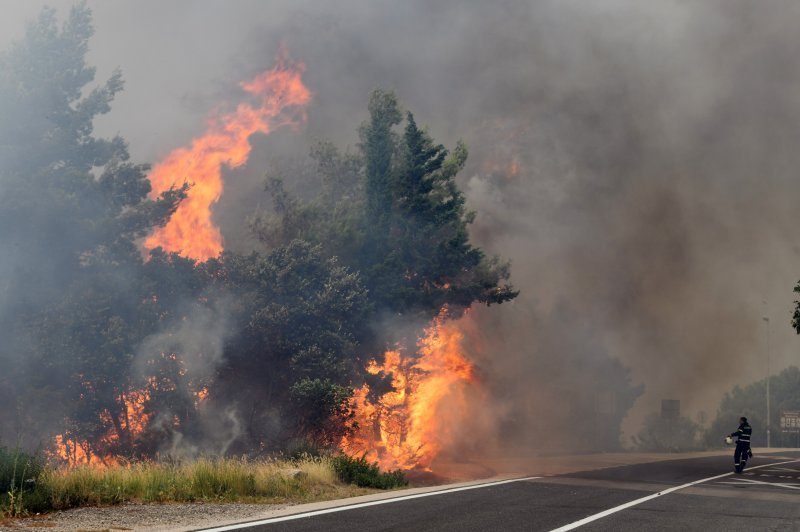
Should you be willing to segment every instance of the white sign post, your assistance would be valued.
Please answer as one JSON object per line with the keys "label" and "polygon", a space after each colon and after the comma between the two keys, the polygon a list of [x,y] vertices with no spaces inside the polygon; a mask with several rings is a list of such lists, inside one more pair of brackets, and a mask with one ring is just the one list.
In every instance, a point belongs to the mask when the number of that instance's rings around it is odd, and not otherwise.
{"label": "white sign post", "polygon": [[797,447],[800,447],[800,411],[782,411],[780,421],[780,426],[783,433],[793,433],[797,435]]}

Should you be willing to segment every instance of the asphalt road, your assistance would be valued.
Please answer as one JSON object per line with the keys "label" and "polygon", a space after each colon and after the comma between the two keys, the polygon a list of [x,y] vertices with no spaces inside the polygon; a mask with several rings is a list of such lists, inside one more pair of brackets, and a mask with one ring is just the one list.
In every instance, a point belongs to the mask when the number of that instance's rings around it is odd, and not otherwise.
{"label": "asphalt road", "polygon": [[345,509],[339,508],[324,514],[225,528],[240,530],[274,532],[320,531],[333,532],[400,530],[410,531],[565,530],[576,528],[587,531],[652,530],[700,530],[709,531],[800,530],[800,451],[756,455],[743,475],[732,475],[732,459],[719,457],[694,458],[618,467],[559,476],[534,478],[403,499],[401,494],[392,502]]}

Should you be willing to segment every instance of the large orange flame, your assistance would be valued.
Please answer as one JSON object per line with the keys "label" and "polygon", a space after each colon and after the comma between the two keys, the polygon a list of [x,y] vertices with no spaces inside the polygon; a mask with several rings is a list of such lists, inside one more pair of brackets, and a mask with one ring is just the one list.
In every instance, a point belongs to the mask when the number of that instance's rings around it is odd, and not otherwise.
{"label": "large orange flame", "polygon": [[191,185],[188,194],[166,226],[158,229],[144,241],[145,248],[152,249],[160,246],[167,251],[202,260],[217,256],[223,249],[222,235],[211,219],[211,208],[219,199],[223,191],[221,168],[223,164],[233,169],[247,162],[251,149],[249,137],[255,133],[267,134],[280,125],[296,124],[305,120],[304,108],[311,101],[311,93],[301,80],[304,65],[290,62],[282,52],[273,68],[240,85],[243,90],[259,101],[257,106],[241,103],[234,112],[212,118],[204,135],[194,139],[190,146],[174,150],[162,161],[155,165],[149,177],[152,187],[152,197],[156,197],[163,192],[187,182]]}
{"label": "large orange flame", "polygon": [[451,431],[454,417],[465,419],[469,415],[465,394],[466,388],[476,383],[473,365],[465,357],[462,349],[463,333],[457,323],[447,320],[446,308],[424,332],[424,336],[418,339],[416,355],[408,355],[401,349],[386,352],[383,364],[371,361],[366,370],[373,374],[391,374],[394,391],[384,394],[376,404],[368,399],[369,387],[365,385],[357,390],[354,399],[358,429],[356,433],[343,439],[341,446],[346,453],[354,455],[365,454],[368,460],[376,462],[384,469],[413,469],[430,470],[431,463],[443,449],[452,444],[458,436]]}

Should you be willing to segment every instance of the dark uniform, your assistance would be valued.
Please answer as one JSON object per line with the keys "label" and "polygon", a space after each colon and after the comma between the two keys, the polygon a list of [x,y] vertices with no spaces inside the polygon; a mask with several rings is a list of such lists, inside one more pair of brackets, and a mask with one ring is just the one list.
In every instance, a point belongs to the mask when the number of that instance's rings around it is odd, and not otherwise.
{"label": "dark uniform", "polygon": [[750,448],[750,444],[752,429],[746,418],[742,417],[737,431],[731,434],[730,437],[737,437],[736,446],[734,457],[735,472],[740,473],[744,470],[747,460],[752,454]]}

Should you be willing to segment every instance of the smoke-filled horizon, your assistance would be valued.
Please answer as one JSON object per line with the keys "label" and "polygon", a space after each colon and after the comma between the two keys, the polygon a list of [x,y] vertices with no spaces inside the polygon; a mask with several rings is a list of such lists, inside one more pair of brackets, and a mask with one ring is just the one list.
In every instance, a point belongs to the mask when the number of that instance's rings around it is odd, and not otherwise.
{"label": "smoke-filled horizon", "polygon": [[[772,372],[800,361],[795,335],[789,326],[800,252],[795,235],[793,189],[800,153],[793,145],[800,127],[800,69],[793,60],[800,43],[795,30],[800,8],[789,2],[752,3],[733,1],[644,3],[614,0],[593,5],[580,2],[340,2],[324,6],[314,2],[90,2],[97,30],[90,44],[89,60],[98,66],[98,83],[120,66],[127,85],[97,124],[99,134],[125,136],[135,161],[154,163],[202,132],[210,110],[239,101],[238,83],[269,67],[281,43],[306,66],[304,81],[313,93],[306,129],[255,139],[252,159],[245,167],[227,173],[225,194],[214,212],[229,246],[247,247],[244,218],[269,201],[263,190],[263,175],[275,157],[303,154],[314,139],[328,139],[344,147],[357,143],[356,126],[365,119],[368,92],[375,87],[391,88],[437,140],[451,147],[462,137],[471,150],[461,184],[477,217],[472,229],[477,244],[512,261],[512,281],[523,292],[514,303],[474,314],[488,333],[480,359],[507,392],[496,402],[537,402],[536,384],[557,381],[564,390],[596,384],[597,374],[578,371],[600,357],[617,358],[632,371],[632,383],[646,386],[626,421],[626,432],[634,434],[645,415],[658,409],[661,399],[681,399],[684,413],[714,415],[723,392],[766,376],[765,315],[770,318]],[[0,24],[6,48],[42,6],[32,1],[11,9]],[[63,17],[72,2],[51,2]]]}

